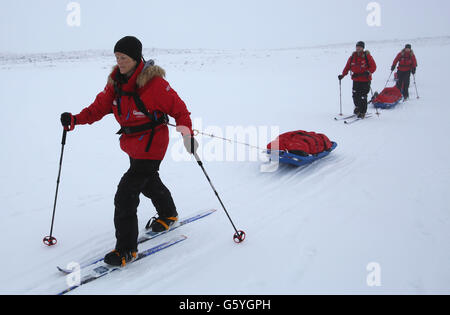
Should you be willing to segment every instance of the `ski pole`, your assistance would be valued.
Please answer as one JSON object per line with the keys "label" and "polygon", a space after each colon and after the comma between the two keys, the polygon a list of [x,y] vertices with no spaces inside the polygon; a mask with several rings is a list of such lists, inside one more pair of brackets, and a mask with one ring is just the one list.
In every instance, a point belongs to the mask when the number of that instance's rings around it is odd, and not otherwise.
{"label": "ski pole", "polygon": [[418,93],[416,81],[415,76],[415,74],[413,74],[414,83],[416,91],[417,99],[419,99],[420,98]]}
{"label": "ski pole", "polygon": [[342,91],[341,84],[341,80],[339,80],[339,84],[340,98],[340,116],[342,116],[343,115],[342,110]]}
{"label": "ski pole", "polygon": [[391,71],[391,72],[386,83],[384,88],[386,88],[391,76],[392,76],[393,71]]}
{"label": "ski pole", "polygon": [[50,235],[45,237],[44,237],[43,241],[45,245],[50,246],[56,245],[57,241],[55,237],[53,237],[53,230],[54,222],[56,207],[58,192],[60,180],[61,171],[63,158],[64,148],[66,140],[67,131],[65,128],[63,131],[61,145],[62,143],[59,165],[59,169],[58,173],[56,189],[54,202],[52,218],[50,231]]}
{"label": "ski pole", "polygon": [[214,192],[218,199],[230,222],[235,232],[233,239],[236,243],[239,243],[243,242],[246,236],[245,232],[241,230],[237,230],[237,229],[231,218],[222,201],[217,191],[211,181],[204,167],[202,162],[196,152],[195,154],[194,152],[194,156],[198,164],[201,168],[209,183]]}

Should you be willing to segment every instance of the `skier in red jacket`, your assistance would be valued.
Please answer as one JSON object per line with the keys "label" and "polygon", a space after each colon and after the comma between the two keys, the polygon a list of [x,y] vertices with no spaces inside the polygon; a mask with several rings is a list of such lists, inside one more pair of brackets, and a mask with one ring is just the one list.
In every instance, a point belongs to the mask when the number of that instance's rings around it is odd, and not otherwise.
{"label": "skier in red jacket", "polygon": [[409,98],[409,91],[410,79],[411,73],[414,74],[416,73],[417,61],[411,45],[407,44],[405,47],[395,58],[390,71],[394,71],[398,63],[398,80],[396,86],[401,91],[403,96],[405,100]]}
{"label": "skier in red jacket", "polygon": [[361,41],[356,44],[356,50],[350,57],[341,75],[337,76],[339,80],[342,80],[350,71],[353,82],[353,99],[355,107],[354,113],[360,118],[364,118],[367,111],[367,96],[370,90],[372,75],[376,70],[377,67],[375,62],[369,51],[365,50],[365,43]]}
{"label": "skier in red jacket", "polygon": [[66,130],[73,130],[76,125],[92,124],[107,115],[113,113],[121,128],[119,132],[121,149],[129,155],[130,161],[130,168],[123,176],[118,186],[114,201],[115,209],[114,222],[116,230],[116,243],[115,250],[105,256],[105,263],[118,266],[125,264],[136,257],[137,253],[138,226],[137,211],[140,193],[151,199],[158,213],[158,218],[149,221],[146,227],[156,232],[167,230],[178,220],[178,214],[170,192],[162,182],[158,173],[160,164],[166,152],[169,140],[167,123],[168,115],[175,118],[177,129],[182,135],[186,149],[192,154],[196,152],[198,145],[193,135],[190,114],[185,104],[164,78],[166,72],[151,61],[145,62],[142,55],[142,44],[136,37],[128,36],[118,41],[114,48],[117,64],[109,75],[107,84],[103,91],[99,93],[93,103],[76,115],[66,112],[61,115],[61,122]]}

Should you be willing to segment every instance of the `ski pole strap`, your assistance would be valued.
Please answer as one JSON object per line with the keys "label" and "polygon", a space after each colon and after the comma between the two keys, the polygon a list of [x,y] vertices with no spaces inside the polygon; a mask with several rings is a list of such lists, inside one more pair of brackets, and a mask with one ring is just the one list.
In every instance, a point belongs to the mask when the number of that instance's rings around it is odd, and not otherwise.
{"label": "ski pole strap", "polygon": [[197,162],[202,168],[203,170],[203,164],[200,158],[197,153],[194,153],[194,156]]}

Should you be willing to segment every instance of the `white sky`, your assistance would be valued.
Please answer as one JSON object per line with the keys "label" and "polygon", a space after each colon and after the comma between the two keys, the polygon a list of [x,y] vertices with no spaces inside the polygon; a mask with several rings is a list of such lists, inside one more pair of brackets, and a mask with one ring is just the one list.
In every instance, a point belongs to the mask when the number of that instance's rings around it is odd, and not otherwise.
{"label": "white sky", "polygon": [[450,0],[377,0],[381,7],[381,27],[369,27],[366,20],[370,12],[365,9],[371,1],[365,0],[204,0],[78,0],[81,8],[81,27],[68,27],[66,20],[69,13],[66,8],[70,0],[0,0],[0,52],[47,52],[92,49],[112,49],[116,41],[126,35],[133,35],[141,39],[145,48],[215,48],[219,49],[256,48],[281,48],[333,43],[403,38],[450,35]]}

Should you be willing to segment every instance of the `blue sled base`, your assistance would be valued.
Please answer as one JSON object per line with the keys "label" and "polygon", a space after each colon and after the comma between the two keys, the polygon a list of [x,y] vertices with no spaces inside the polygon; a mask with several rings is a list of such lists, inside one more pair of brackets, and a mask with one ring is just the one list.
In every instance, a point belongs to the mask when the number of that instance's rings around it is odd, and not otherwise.
{"label": "blue sled base", "polygon": [[337,142],[332,142],[332,147],[328,150],[315,155],[301,156],[290,153],[283,151],[275,151],[278,153],[274,153],[274,151],[268,150],[267,152],[270,156],[271,160],[278,158],[280,163],[291,164],[291,165],[300,166],[306,165],[316,161],[329,155],[332,151],[336,149],[337,145]]}

